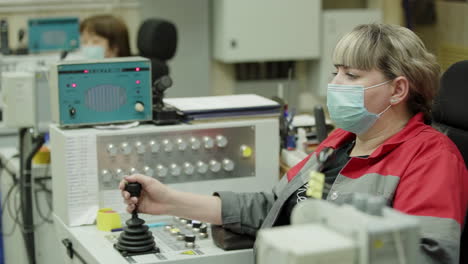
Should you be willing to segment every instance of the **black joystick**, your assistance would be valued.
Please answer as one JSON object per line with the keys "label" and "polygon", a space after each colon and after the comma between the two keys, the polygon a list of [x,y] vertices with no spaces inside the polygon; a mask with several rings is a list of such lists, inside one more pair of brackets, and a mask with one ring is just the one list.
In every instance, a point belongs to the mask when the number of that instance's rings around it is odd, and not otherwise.
{"label": "black joystick", "polygon": [[177,124],[181,122],[185,118],[183,113],[174,107],[167,105],[163,102],[165,91],[172,86],[173,83],[171,78],[169,76],[165,75],[154,81],[152,88],[153,90],[153,122],[157,125],[166,125]]}
{"label": "black joystick", "polygon": [[141,193],[141,189],[142,187],[140,183],[134,182],[136,183],[127,183],[125,189],[126,191],[130,193],[130,197],[139,197]]}
{"label": "black joystick", "polygon": [[[144,225],[145,221],[139,218],[137,211],[137,207],[134,208],[131,219],[126,221],[126,225],[123,229],[123,231],[120,235],[116,244],[114,244],[114,248],[120,252],[124,257],[154,253],[158,253],[159,251],[154,241],[154,238],[147,225]],[[137,183],[126,183],[125,190],[129,192],[131,197],[139,197],[141,193],[141,184]]]}

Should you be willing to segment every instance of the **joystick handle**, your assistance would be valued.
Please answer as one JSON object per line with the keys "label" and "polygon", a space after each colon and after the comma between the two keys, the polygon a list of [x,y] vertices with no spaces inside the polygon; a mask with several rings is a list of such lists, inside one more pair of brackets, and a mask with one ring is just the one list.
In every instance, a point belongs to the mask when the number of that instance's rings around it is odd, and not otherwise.
{"label": "joystick handle", "polygon": [[140,183],[136,182],[130,182],[132,183],[127,183],[125,187],[125,191],[129,192],[130,193],[130,197],[138,197],[140,196],[142,187]]}

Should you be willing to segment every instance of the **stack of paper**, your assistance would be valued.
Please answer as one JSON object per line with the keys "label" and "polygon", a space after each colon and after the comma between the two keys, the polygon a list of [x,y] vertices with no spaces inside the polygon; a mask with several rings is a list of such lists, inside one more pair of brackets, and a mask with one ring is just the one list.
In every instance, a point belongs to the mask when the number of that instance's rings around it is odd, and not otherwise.
{"label": "stack of paper", "polygon": [[253,94],[244,94],[240,95],[217,96],[201,97],[179,98],[170,98],[164,99],[164,103],[172,106],[178,109],[191,119],[196,120],[205,119],[233,117],[273,116],[278,116],[280,113],[280,105],[276,102],[267,98]]}

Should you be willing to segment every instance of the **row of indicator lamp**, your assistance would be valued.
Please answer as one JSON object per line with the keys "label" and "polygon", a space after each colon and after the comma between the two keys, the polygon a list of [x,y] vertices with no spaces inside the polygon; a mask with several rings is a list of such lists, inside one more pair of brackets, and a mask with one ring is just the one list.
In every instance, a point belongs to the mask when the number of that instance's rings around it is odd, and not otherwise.
{"label": "row of indicator lamp", "polygon": [[[77,86],[77,84],[76,83],[72,83],[71,86],[72,88],[76,88]],[[136,80],[135,82],[136,84],[140,84],[142,82],[140,80]],[[67,87],[69,87],[69,84],[67,84]]]}
{"label": "row of indicator lamp", "polygon": [[[142,69],[140,67],[136,67],[135,70],[137,72],[138,72]],[[83,73],[89,73],[91,72],[87,69],[83,70]],[[103,71],[99,71],[97,72],[101,72]],[[95,72],[95,70],[92,71]]]}
{"label": "row of indicator lamp", "polygon": [[[71,85],[74,89],[75,87],[76,89],[77,85],[76,83],[72,83]],[[83,73],[89,73],[89,71],[90,70],[87,69],[83,70]],[[140,70],[140,67],[136,67],[135,70],[137,72],[141,71]],[[135,82],[136,84],[140,84],[141,82],[140,80],[136,80]],[[69,87],[69,85],[66,86]]]}

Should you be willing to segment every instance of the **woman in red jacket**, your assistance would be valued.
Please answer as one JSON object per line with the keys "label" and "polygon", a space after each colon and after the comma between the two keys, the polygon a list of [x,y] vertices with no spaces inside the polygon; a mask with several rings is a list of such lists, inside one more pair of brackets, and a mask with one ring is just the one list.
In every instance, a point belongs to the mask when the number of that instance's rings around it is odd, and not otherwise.
{"label": "woman in red jacket", "polygon": [[[180,192],[165,186],[155,179],[135,174],[124,179],[129,182],[139,181],[143,187],[143,193],[140,199],[130,198],[127,192],[122,192],[130,212],[138,202],[138,210],[144,213],[173,215],[200,220],[223,226],[225,230],[253,236],[261,228],[288,224],[292,208],[304,198],[310,171],[320,169],[325,175],[325,189],[318,197],[333,202],[345,202],[350,199],[352,193],[367,193],[384,197],[388,205],[402,212],[413,215],[420,220],[422,233],[421,248],[425,263],[458,263],[460,235],[468,202],[468,174],[464,161],[455,145],[446,136],[427,125],[431,115],[430,111],[439,83],[439,68],[433,55],[427,52],[421,40],[410,30],[394,25],[372,24],[358,26],[339,41],[332,56],[336,68],[333,78],[327,88],[327,104],[331,119],[338,127],[319,147],[316,151],[289,171],[271,192],[247,193],[218,192],[213,197]],[[317,153],[331,149],[333,153],[324,164],[318,164]],[[124,188],[124,180],[119,188]]]}

